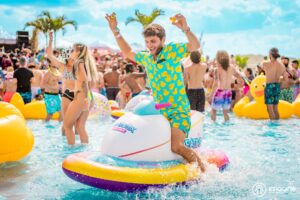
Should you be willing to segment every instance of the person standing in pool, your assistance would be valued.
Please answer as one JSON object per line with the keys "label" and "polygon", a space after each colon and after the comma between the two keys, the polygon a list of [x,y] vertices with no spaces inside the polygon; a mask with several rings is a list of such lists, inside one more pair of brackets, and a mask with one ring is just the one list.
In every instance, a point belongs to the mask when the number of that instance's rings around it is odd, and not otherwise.
{"label": "person standing in pool", "polygon": [[[61,69],[65,70],[63,75],[66,80],[67,76],[70,80],[74,79],[75,84],[74,91],[74,97],[70,103],[65,113],[63,122],[63,126],[65,130],[65,134],[69,145],[75,145],[75,138],[74,127],[79,135],[82,144],[88,144],[88,135],[86,131],[85,126],[89,113],[90,108],[93,104],[93,96],[91,90],[92,86],[98,81],[98,74],[95,62],[86,45],[79,43],[73,44],[73,49],[68,59],[67,66],[61,63],[55,59],[53,59],[54,55],[51,55],[51,48],[49,48],[47,53],[49,52],[54,62],[51,61],[52,65],[57,66]],[[70,91],[66,94],[66,90],[63,95],[65,94],[71,98]]]}
{"label": "person standing in pool", "polygon": [[59,82],[61,79],[61,75],[58,70],[56,66],[52,66],[50,62],[49,68],[47,72],[45,74],[42,80],[42,86],[44,93],[44,100],[46,108],[47,114],[45,121],[48,122],[52,117],[54,113],[58,112],[59,114],[59,121],[62,121],[61,108],[61,98],[59,94]]}
{"label": "person standing in pool", "polygon": [[205,106],[205,100],[204,82],[204,78],[206,71],[208,67],[205,63],[201,63],[201,55],[199,51],[192,51],[190,57],[192,63],[190,66],[186,66],[184,70],[185,81],[188,89],[187,88],[187,93],[191,106],[191,110],[196,110],[200,112],[204,112]]}
{"label": "person standing in pool", "polygon": [[[63,83],[62,88],[63,93],[62,94],[61,104],[62,112],[62,117],[64,117],[68,108],[70,104],[73,100],[74,99],[75,81],[75,77],[72,72],[72,68],[74,63],[74,59],[72,58],[66,59],[66,64],[62,62],[61,63],[55,55],[55,52],[52,47],[53,39],[53,34],[51,31],[49,34],[49,41],[48,46],[46,51],[48,58],[53,66],[54,66],[58,67],[60,72],[62,72]],[[64,127],[62,125],[62,134],[65,135]]]}
{"label": "person standing in pool", "polygon": [[216,60],[217,67],[218,68],[214,69],[214,81],[211,94],[209,101],[211,104],[212,109],[211,110],[211,119],[216,122],[216,111],[222,109],[225,121],[229,121],[229,117],[228,113],[230,109],[232,100],[232,88],[231,90],[232,77],[234,76],[238,78],[242,78],[239,72],[235,66],[230,64],[230,59],[229,54],[225,51],[217,51]]}
{"label": "person standing in pool", "polygon": [[184,157],[189,162],[197,162],[201,170],[205,172],[205,169],[201,159],[192,149],[185,147],[184,141],[188,134],[191,126],[190,115],[190,105],[185,90],[181,65],[181,59],[186,56],[186,53],[199,49],[200,44],[196,36],[192,32],[189,27],[184,16],[180,14],[175,15],[172,19],[172,24],[179,28],[187,37],[188,41],[188,44],[178,43],[170,43],[165,45],[165,41],[166,37],[164,28],[157,24],[150,24],[144,29],[143,34],[146,45],[149,51],[147,52],[144,51],[135,53],[122,36],[117,26],[117,20],[114,13],[111,15],[106,15],[109,26],[124,56],[132,60],[145,67],[147,72],[148,78],[154,99],[158,103],[170,103],[171,106],[160,110],[163,115],[169,120],[171,127],[171,151]]}
{"label": "person standing in pool", "polygon": [[278,110],[279,97],[280,93],[280,83],[282,79],[286,80],[286,70],[284,65],[277,60],[280,56],[279,52],[277,48],[271,48],[269,52],[270,61],[265,62],[262,64],[262,68],[265,72],[266,78],[266,85],[264,91],[265,104],[267,105],[267,109],[269,116],[270,120],[277,120],[280,118]]}

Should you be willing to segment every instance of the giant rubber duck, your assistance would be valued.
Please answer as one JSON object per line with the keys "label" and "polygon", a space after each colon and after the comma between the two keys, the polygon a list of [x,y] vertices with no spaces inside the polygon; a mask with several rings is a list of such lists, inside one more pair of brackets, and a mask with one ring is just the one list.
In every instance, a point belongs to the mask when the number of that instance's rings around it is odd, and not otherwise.
{"label": "giant rubber duck", "polygon": [[[150,100],[146,100],[138,104],[132,112],[127,112],[121,117],[115,121],[112,127],[103,138],[101,148],[101,152],[89,152],[70,155],[63,162],[62,167],[66,175],[77,181],[95,187],[115,191],[137,191],[144,190],[150,187],[155,187],[159,188],[171,184],[181,184],[198,178],[201,172],[196,166],[185,162],[181,156],[174,154],[171,150],[171,130],[169,122],[164,116],[160,114],[160,109],[170,106],[168,103],[161,104],[157,104]],[[204,116],[200,112],[191,111],[191,129],[189,133],[189,137],[185,140],[185,145],[198,151],[201,143],[202,135],[202,125]],[[206,150],[201,152],[209,163],[215,164],[221,171],[229,162],[228,158],[222,151],[212,150]]]}
{"label": "giant rubber duck", "polygon": [[[12,98],[10,102],[12,104],[18,108],[26,119],[45,119],[47,114],[45,103],[44,101],[33,101],[29,103],[25,104],[22,98],[19,93],[15,93]],[[93,106],[90,111],[89,118],[87,119],[103,119],[110,116],[111,112],[109,107],[107,98],[104,96],[98,93],[93,93],[94,102]],[[59,115],[58,113],[55,113],[52,118],[53,119],[57,119]]]}
{"label": "giant rubber duck", "polygon": [[[47,114],[46,109],[46,107],[44,101],[33,101],[29,103],[25,104],[20,94],[19,93],[15,93],[12,98],[10,102],[12,104],[20,110],[23,115],[25,119],[45,119]],[[58,113],[55,113],[52,119],[57,119],[58,117]]]}
{"label": "giant rubber duck", "polygon": [[298,117],[300,117],[300,94],[299,94],[293,103],[294,110],[294,114]]}
{"label": "giant rubber duck", "polygon": [[[266,77],[263,75],[259,75],[251,82],[250,87],[250,92],[254,99],[251,103],[248,97],[244,97],[235,105],[234,110],[233,110],[236,115],[240,117],[244,117],[252,119],[269,119],[269,115],[268,114],[266,105],[264,101],[264,90],[266,82]],[[281,119],[285,119],[290,118],[293,114],[294,113],[293,109],[293,105],[288,102],[280,100],[278,106],[279,114]]]}
{"label": "giant rubber duck", "polygon": [[4,102],[0,102],[0,163],[11,161],[17,161],[21,159],[27,155],[32,149],[34,143],[34,139],[33,135],[30,130],[26,125],[25,119],[20,111],[16,107],[11,104]]}

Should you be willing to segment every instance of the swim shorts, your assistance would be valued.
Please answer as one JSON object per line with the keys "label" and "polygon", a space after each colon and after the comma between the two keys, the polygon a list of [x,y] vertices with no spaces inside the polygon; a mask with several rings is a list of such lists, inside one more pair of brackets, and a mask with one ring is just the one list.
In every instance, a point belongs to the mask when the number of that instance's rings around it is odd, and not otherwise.
{"label": "swim shorts", "polygon": [[269,104],[276,105],[279,103],[280,87],[280,83],[266,83],[266,85],[264,91],[265,100],[265,104]]}
{"label": "swim shorts", "polygon": [[57,112],[61,111],[61,99],[58,93],[46,93],[45,91],[44,97],[44,101],[46,106],[46,110],[48,114],[55,114],[53,113]]}
{"label": "swim shorts", "polygon": [[214,94],[212,101],[212,108],[216,110],[221,110],[221,109],[225,110],[229,110],[231,106],[232,98],[232,90],[218,89],[217,89]]}

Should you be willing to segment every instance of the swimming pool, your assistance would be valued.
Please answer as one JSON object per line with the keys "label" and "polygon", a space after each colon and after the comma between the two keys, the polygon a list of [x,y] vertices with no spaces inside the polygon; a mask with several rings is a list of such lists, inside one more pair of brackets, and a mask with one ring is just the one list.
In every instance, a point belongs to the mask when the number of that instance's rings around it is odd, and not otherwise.
{"label": "swimming pool", "polygon": [[35,142],[34,149],[27,158],[20,162],[4,164],[0,165],[0,199],[77,199],[194,199],[300,199],[300,138],[300,132],[299,119],[281,120],[277,123],[266,121],[258,121],[236,118],[231,114],[231,121],[227,123],[212,123],[207,115],[204,125],[204,140],[202,145],[206,148],[223,150],[228,155],[231,162],[227,169],[223,173],[219,173],[215,167],[211,166],[207,169],[208,173],[198,183],[194,183],[187,186],[171,186],[161,189],[151,189],[145,192],[133,193],[115,193],[90,187],[71,180],[62,172],[61,165],[64,158],[73,153],[84,151],[93,151],[98,150],[103,136],[112,123],[101,123],[93,121],[88,122],[88,131],[90,135],[90,146],[79,146],[72,149],[67,147],[65,138],[61,136],[59,123],[53,121],[47,125],[40,121],[27,121],[35,136]]}

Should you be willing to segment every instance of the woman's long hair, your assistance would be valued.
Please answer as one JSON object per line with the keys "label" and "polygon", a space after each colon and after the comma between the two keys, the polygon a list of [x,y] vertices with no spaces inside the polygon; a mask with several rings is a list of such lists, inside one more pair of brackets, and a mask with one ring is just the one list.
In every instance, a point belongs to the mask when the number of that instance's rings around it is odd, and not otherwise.
{"label": "woman's long hair", "polygon": [[96,67],[95,60],[91,54],[89,50],[86,45],[78,43],[76,44],[74,44],[75,50],[80,52],[78,57],[75,63],[79,61],[79,60],[83,60],[84,62],[87,75],[88,81],[92,83],[92,84],[96,83],[99,79],[99,75]]}

